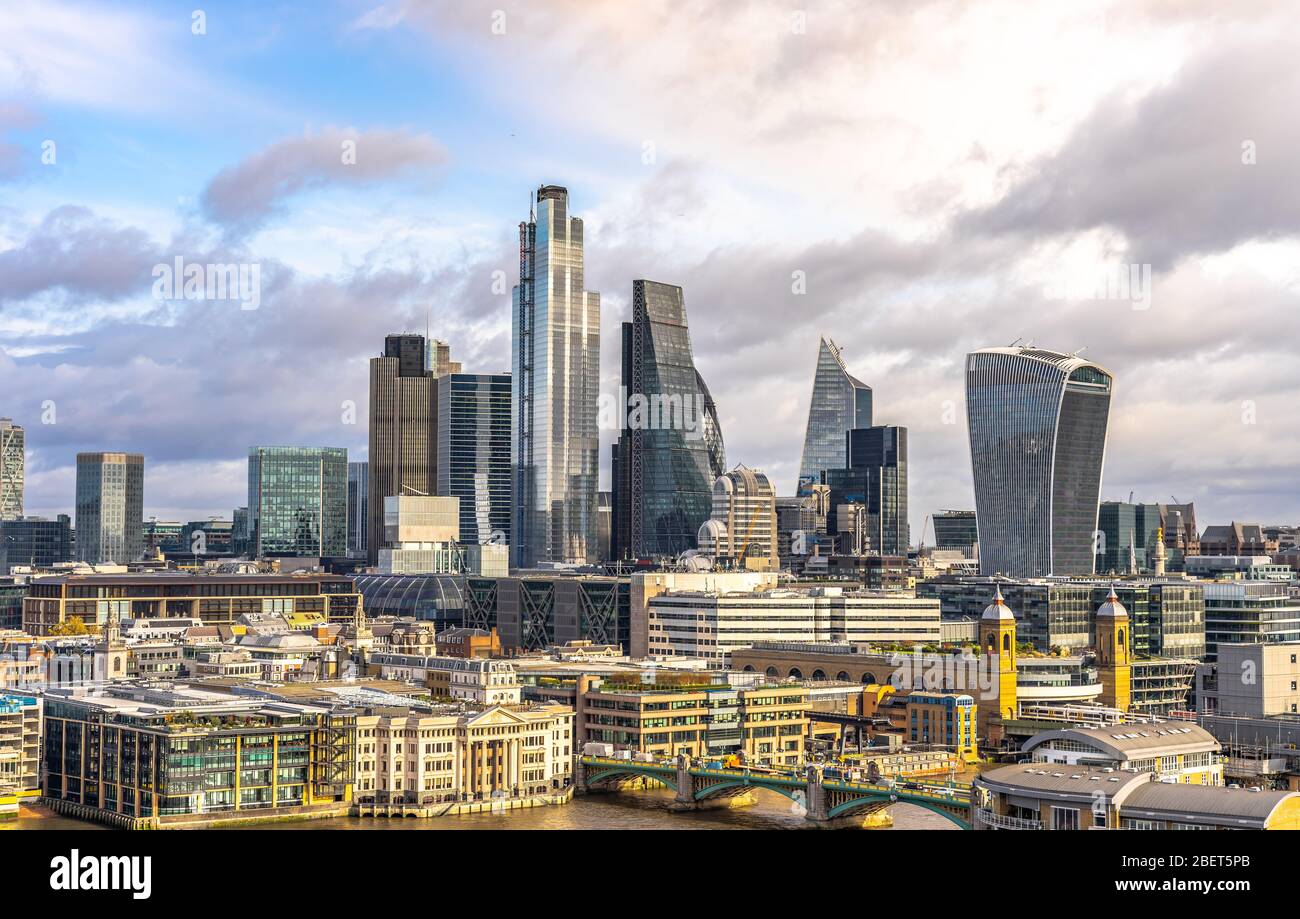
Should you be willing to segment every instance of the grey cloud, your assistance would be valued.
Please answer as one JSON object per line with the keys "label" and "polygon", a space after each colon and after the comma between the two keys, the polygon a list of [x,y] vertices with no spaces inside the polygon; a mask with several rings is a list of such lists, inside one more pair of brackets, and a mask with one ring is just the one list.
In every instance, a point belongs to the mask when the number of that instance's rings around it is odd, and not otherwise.
{"label": "grey cloud", "polygon": [[[1066,234],[1107,226],[1123,233],[1131,245],[1129,260],[1167,268],[1186,255],[1223,251],[1248,240],[1290,237],[1300,232],[1300,185],[1294,173],[1300,157],[1300,125],[1294,116],[1294,101],[1300,94],[1300,74],[1294,66],[1300,46],[1293,34],[1250,40],[1227,33],[1165,86],[1134,102],[1120,94],[1105,101],[1075,130],[1058,154],[1034,166],[996,205],[960,216],[956,231],[967,236],[990,233],[1029,238],[1042,234]],[[1255,143],[1257,164],[1243,165],[1243,143]]]}
{"label": "grey cloud", "polygon": [[[285,199],[301,191],[328,185],[364,185],[402,176],[432,172],[446,161],[445,149],[430,136],[398,130],[355,131],[330,127],[316,134],[283,139],[225,169],[212,179],[202,195],[203,212],[213,221],[239,231],[255,227],[277,211]],[[344,145],[350,142],[355,145],[355,162],[344,163]]]}
{"label": "grey cloud", "polygon": [[96,216],[86,207],[64,206],[51,211],[28,235],[19,246],[0,252],[0,303],[22,300],[43,291],[57,289],[73,295],[97,299],[114,299],[147,286],[152,266],[158,261],[158,252],[148,235],[136,228],[123,226]]}

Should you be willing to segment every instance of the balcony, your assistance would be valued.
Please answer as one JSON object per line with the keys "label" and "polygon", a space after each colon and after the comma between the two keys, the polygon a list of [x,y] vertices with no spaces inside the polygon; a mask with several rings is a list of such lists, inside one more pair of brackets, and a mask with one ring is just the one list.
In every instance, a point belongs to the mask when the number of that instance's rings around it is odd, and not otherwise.
{"label": "balcony", "polygon": [[1043,830],[1044,826],[1041,821],[1007,816],[997,814],[991,810],[977,807],[974,811],[974,818],[976,825],[982,824],[993,829],[1008,830]]}

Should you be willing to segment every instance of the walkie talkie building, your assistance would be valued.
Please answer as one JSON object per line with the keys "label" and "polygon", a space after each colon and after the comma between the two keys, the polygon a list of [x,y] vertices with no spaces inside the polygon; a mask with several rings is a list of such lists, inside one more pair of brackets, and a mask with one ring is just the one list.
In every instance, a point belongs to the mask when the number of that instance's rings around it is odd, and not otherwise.
{"label": "walkie talkie building", "polygon": [[967,356],[967,412],[972,460],[981,573],[1024,577],[1055,575],[1088,575],[1094,573],[1093,541],[1098,522],[1099,503],[1113,376],[1102,367],[1076,356],[1026,346],[978,350]]}

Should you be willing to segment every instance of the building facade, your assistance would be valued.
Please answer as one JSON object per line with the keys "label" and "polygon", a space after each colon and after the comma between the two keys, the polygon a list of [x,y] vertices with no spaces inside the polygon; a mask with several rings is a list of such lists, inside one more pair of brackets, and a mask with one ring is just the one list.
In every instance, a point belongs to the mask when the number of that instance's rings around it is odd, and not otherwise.
{"label": "building facade", "polygon": [[29,635],[46,636],[57,626],[75,617],[91,630],[102,630],[110,623],[143,618],[192,618],[209,625],[230,624],[245,615],[310,615],[355,626],[363,614],[361,597],[350,578],[328,574],[252,575],[190,574],[141,574],[66,575],[34,579],[23,601],[23,628]]}
{"label": "building facade", "polygon": [[25,467],[25,429],[8,418],[0,418],[0,520],[4,520],[22,517],[24,513]]}
{"label": "building facade", "polygon": [[382,543],[384,497],[407,495],[433,495],[437,493],[437,380],[428,369],[424,336],[405,333],[386,336],[383,355],[370,360],[367,523],[366,530],[367,559],[375,565]]}
{"label": "building facade", "polygon": [[347,556],[354,558],[367,558],[367,527],[369,516],[369,479],[367,462],[349,462],[347,473]]}
{"label": "building facade", "polygon": [[1273,581],[1217,581],[1204,584],[1206,661],[1216,661],[1219,644],[1242,644],[1294,642],[1300,641],[1300,599],[1292,598],[1287,584]]}
{"label": "building facade", "polygon": [[968,423],[975,490],[981,573],[1019,577],[1092,574],[1095,566],[1094,544],[1113,381],[1111,374],[1100,366],[1076,356],[1027,347],[978,350],[967,357],[966,383]]}
{"label": "building facade", "polygon": [[855,428],[872,427],[872,389],[848,372],[839,346],[829,339],[821,338],[800,466],[799,488],[821,481],[822,472],[829,469],[841,469],[847,466],[846,433]]}
{"label": "building facade", "polygon": [[248,460],[248,496],[249,522],[253,535],[253,550],[256,556],[342,557],[347,555],[347,523],[348,471],[347,452],[345,448],[251,447]]}
{"label": "building facade", "polygon": [[125,564],[139,560],[143,552],[143,515],[144,459],[140,454],[116,453],[79,453],[77,457],[76,488],[75,544],[77,559],[92,564]]}
{"label": "building facade", "polygon": [[437,420],[437,494],[459,498],[459,542],[467,544],[511,544],[511,503],[512,487],[510,467],[511,431],[511,374],[473,374],[456,372],[442,375],[437,382],[438,409]]}
{"label": "building facade", "polygon": [[1156,543],[1162,539],[1160,505],[1109,501],[1100,504],[1098,523],[1099,537],[1095,540],[1096,556],[1096,571],[1103,574],[1120,575],[1150,574],[1153,570],[1156,557]]}
{"label": "building facade", "polygon": [[71,560],[73,550],[71,520],[67,515],[61,514],[54,520],[37,517],[25,517],[0,521],[0,575],[7,575],[16,567],[47,568],[53,565]]}
{"label": "building facade", "polygon": [[725,472],[725,454],[714,402],[694,365],[682,288],[649,280],[633,281],[632,321],[622,324],[622,415],[613,464],[613,554],[616,559],[675,557],[695,547],[699,528],[710,515],[712,482]]}
{"label": "building facade", "polygon": [[839,518],[844,505],[860,505],[864,508],[865,537],[871,552],[889,555],[907,555],[910,543],[910,530],[908,518],[908,497],[907,428],[893,426],[874,426],[847,431],[847,466],[843,469],[826,469],[822,475],[830,491],[830,505],[833,510],[832,528],[840,532],[847,529]]}
{"label": "building facade", "polygon": [[160,688],[144,684],[110,684],[95,690],[59,687],[46,689],[42,759],[44,800],[56,811],[121,826],[153,826],[281,817],[291,813],[346,813],[354,787],[355,714],[321,707],[227,696],[182,685]]}
{"label": "building facade", "polygon": [[962,510],[944,510],[933,516],[933,521],[936,549],[960,551],[966,557],[973,558],[978,544],[978,533],[975,512]]}
{"label": "building facade", "polygon": [[775,491],[766,473],[741,465],[715,480],[713,485],[711,517],[701,526],[698,537],[699,549],[723,566],[762,571],[778,569],[779,562]]}
{"label": "building facade", "polygon": [[520,227],[520,280],[513,292],[512,337],[512,411],[514,423],[511,463],[514,474],[514,568],[534,568],[541,562],[583,562],[595,560],[599,451],[598,402],[600,379],[600,295],[584,288],[583,222],[570,216],[567,188],[549,185],[538,188],[535,212]]}

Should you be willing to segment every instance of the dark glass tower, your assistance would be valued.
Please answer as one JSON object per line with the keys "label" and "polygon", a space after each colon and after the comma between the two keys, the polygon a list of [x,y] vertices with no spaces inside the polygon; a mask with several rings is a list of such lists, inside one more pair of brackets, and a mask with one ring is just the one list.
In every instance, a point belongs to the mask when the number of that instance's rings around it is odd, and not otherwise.
{"label": "dark glass tower", "polygon": [[631,322],[623,324],[622,389],[626,399],[622,429],[614,456],[613,554],[616,559],[672,557],[696,547],[699,528],[711,516],[713,481],[725,472],[725,451],[713,401],[694,365],[682,288],[653,281],[634,280]]}
{"label": "dark glass tower", "polygon": [[845,468],[826,470],[824,478],[830,489],[831,524],[838,530],[840,523],[836,509],[843,504],[860,504],[866,509],[866,531],[872,552],[884,555],[906,555],[910,541],[908,510],[907,428],[894,426],[875,426],[850,430],[845,436],[847,464]]}
{"label": "dark glass tower", "polygon": [[451,372],[438,380],[438,428],[437,437],[438,495],[459,497],[460,542],[471,544],[498,542],[511,545],[511,374],[479,374]]}
{"label": "dark glass tower", "polygon": [[368,462],[348,462],[347,505],[347,553],[349,557],[362,558],[367,557],[367,538],[369,490]]}
{"label": "dark glass tower", "polygon": [[799,487],[820,481],[822,471],[847,468],[846,437],[849,430],[869,427],[873,424],[871,388],[848,373],[839,348],[832,340],[821,338],[818,359],[800,467]]}
{"label": "dark glass tower", "polygon": [[377,564],[379,548],[383,545],[383,506],[385,497],[436,494],[437,400],[437,381],[426,367],[425,337],[415,334],[387,335],[383,356],[370,360],[367,524],[365,538],[367,558],[371,564]]}
{"label": "dark glass tower", "polygon": [[981,572],[1019,577],[1093,574],[1094,568],[1093,541],[1098,522],[1099,498],[1113,380],[1110,372],[1077,356],[1023,346],[976,351],[967,357],[967,410],[975,491]]}

